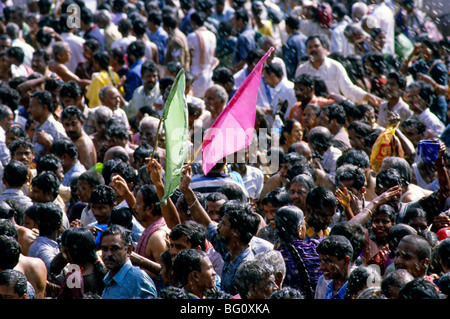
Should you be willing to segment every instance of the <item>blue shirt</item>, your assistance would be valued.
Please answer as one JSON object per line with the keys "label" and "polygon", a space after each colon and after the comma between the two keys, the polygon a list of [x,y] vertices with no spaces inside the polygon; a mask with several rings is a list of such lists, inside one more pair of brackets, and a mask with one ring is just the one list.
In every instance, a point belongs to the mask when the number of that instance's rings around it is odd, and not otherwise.
{"label": "blue shirt", "polygon": [[335,295],[333,295],[334,289],[335,289],[333,280],[331,280],[327,288],[325,299],[344,299],[344,298],[346,291],[346,286],[347,288],[348,281],[343,285]]}
{"label": "blue shirt", "polygon": [[[447,85],[447,81],[448,77],[447,70],[445,65],[442,61],[434,59],[428,62],[422,59],[420,59],[415,63],[408,68],[409,73],[412,75],[414,80],[417,80],[417,74],[420,73],[428,75],[433,78],[436,83],[442,85]],[[436,115],[444,124],[447,124],[447,118],[446,114],[447,110],[447,104],[444,95],[436,95],[430,107],[430,111]]]}
{"label": "blue shirt", "polygon": [[306,37],[302,32],[298,32],[291,35],[283,48],[283,59],[285,63],[286,67],[286,71],[288,79],[291,80],[295,78],[296,67],[300,64],[302,57],[307,57],[305,41],[306,43]]}
{"label": "blue shirt", "polygon": [[193,12],[195,12],[195,10],[196,9],[192,8],[188,10],[181,21],[179,27],[178,27],[180,31],[181,31],[186,35],[194,31],[193,30],[191,25],[191,21],[190,17]]}
{"label": "blue shirt", "polygon": [[131,261],[127,261],[113,278],[110,272],[104,278],[105,287],[102,294],[102,299],[151,299],[156,298],[157,294],[154,282],[147,274],[138,267],[132,265]]}
{"label": "blue shirt", "polygon": [[219,14],[215,9],[211,16],[211,17],[218,21],[219,23],[225,21],[231,21],[232,18],[235,12],[235,11],[233,8],[229,7],[225,7],[222,12],[222,13]]}
{"label": "blue shirt", "polygon": [[52,262],[54,258],[60,251],[59,247],[57,242],[47,237],[37,236],[36,239],[30,247],[29,249],[28,256],[31,257],[40,258],[45,264],[48,272],[50,273],[50,267]]}
{"label": "blue shirt", "polygon": [[167,40],[169,37],[168,33],[161,27],[160,27],[153,33],[149,30],[147,34],[151,42],[155,43],[158,48],[158,52],[159,62],[162,66],[164,63],[165,51],[167,43]]}
{"label": "blue shirt", "polygon": [[214,249],[220,253],[224,259],[224,263],[222,271],[221,282],[221,286],[222,290],[235,296],[238,292],[236,288],[234,283],[237,270],[243,261],[253,260],[255,255],[250,247],[246,249],[238,256],[234,260],[230,260],[231,256],[225,244],[219,239],[217,231],[217,224],[213,223],[210,223],[207,228],[207,238],[211,243],[214,247]]}
{"label": "blue shirt", "polygon": [[97,26],[94,26],[86,32],[84,36],[84,38],[85,40],[92,39],[92,38],[97,40],[100,44],[100,49],[102,50],[106,50],[106,44],[104,35],[102,33]]}
{"label": "blue shirt", "polygon": [[127,86],[126,87],[126,93],[125,97],[126,101],[130,101],[133,96],[134,91],[143,84],[143,82],[141,78],[141,70],[142,66],[145,61],[143,60],[139,60],[130,66],[129,71],[126,82]]}
{"label": "blue shirt", "polygon": [[249,52],[254,49],[256,48],[256,40],[255,42],[256,31],[247,27],[238,34],[237,38],[237,42],[234,54],[234,62],[232,63],[236,64],[246,59]]}
{"label": "blue shirt", "polygon": [[64,172],[64,177],[62,181],[61,182],[62,185],[66,186],[70,186],[71,182],[71,180],[75,177],[81,175],[84,171],[85,173],[86,169],[82,163],[78,160],[77,161],[74,165],[73,165],[71,169],[65,173]]}

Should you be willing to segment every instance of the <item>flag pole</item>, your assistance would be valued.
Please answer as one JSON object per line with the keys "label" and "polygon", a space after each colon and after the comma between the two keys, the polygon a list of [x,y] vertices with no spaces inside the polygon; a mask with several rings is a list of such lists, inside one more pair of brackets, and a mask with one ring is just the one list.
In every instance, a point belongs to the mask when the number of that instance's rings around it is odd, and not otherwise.
{"label": "flag pole", "polygon": [[155,150],[157,149],[159,134],[160,129],[163,121],[163,117],[161,117],[159,122],[157,131],[156,133],[155,142],[152,153],[150,160],[151,161],[153,161],[154,157]]}
{"label": "flag pole", "polygon": [[194,155],[192,155],[190,160],[186,163],[189,165],[193,163],[196,157],[202,148],[204,143],[205,143],[205,140],[201,142],[203,143],[198,147],[196,151],[192,153]]}

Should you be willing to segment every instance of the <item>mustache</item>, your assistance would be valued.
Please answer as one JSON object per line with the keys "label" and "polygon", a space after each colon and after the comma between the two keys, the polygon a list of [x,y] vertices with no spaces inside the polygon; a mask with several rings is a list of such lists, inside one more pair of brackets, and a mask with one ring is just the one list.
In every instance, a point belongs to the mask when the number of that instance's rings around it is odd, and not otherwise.
{"label": "mustache", "polygon": [[115,258],[111,256],[106,256],[108,257],[104,257],[103,260],[105,262],[109,262],[107,261],[114,262],[117,260]]}

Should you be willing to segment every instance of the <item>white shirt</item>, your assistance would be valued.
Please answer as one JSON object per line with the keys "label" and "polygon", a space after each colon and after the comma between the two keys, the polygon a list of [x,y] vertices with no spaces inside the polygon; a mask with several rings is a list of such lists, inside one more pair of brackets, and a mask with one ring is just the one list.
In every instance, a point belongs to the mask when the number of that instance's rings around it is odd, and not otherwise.
{"label": "white shirt", "polygon": [[349,43],[347,39],[344,34],[344,31],[349,22],[345,21],[341,21],[332,27],[331,31],[330,52],[332,53],[336,52],[341,54],[345,57],[353,53],[354,53],[354,51],[352,47]]}
{"label": "white shirt", "polygon": [[23,49],[24,53],[24,61],[23,63],[28,66],[31,66],[31,61],[33,53],[35,50],[32,46],[25,42],[19,39],[15,39],[11,41],[11,46],[14,47],[19,47]]}
{"label": "white shirt", "polygon": [[[393,107],[391,111],[398,114],[400,116],[401,122],[402,122],[410,117],[413,113],[410,109],[408,103],[404,102],[402,98],[400,98],[397,104]],[[380,126],[385,127],[387,127],[388,123],[387,122],[387,118],[389,111],[388,102],[382,102],[380,105],[378,112],[378,117],[377,122]]]}
{"label": "white shirt", "polygon": [[334,185],[335,180],[336,166],[336,162],[338,158],[342,155],[342,151],[337,148],[333,146],[329,146],[331,147],[323,154],[322,159],[320,162],[322,166],[326,173],[326,175],[333,183]]}
{"label": "white shirt", "polygon": [[90,206],[85,206],[81,214],[80,220],[83,226],[85,227],[88,225],[97,221],[92,211],[89,207]]}
{"label": "white shirt", "polygon": [[136,41],[136,37],[132,35],[128,35],[130,36],[125,37],[113,42],[111,46],[111,49],[118,48],[122,50],[124,52],[126,52],[128,45],[134,41]]}
{"label": "white shirt", "polygon": [[[264,176],[262,172],[259,168],[247,165],[246,166],[247,170],[245,175],[242,178],[244,185],[246,188],[249,196],[252,197],[259,198],[262,189],[264,184]],[[231,168],[229,165],[229,169],[231,172]]]}
{"label": "white shirt", "polygon": [[363,89],[352,83],[345,69],[342,64],[332,59],[325,57],[324,61],[321,66],[317,69],[308,61],[302,64],[297,68],[295,76],[305,73],[313,76],[317,76],[324,80],[330,93],[335,93],[344,95],[348,99],[352,100],[356,103],[361,104],[364,102],[364,98],[367,93]]}
{"label": "white shirt", "polygon": [[11,157],[10,152],[5,142],[6,138],[5,131],[0,125],[0,161],[3,166],[6,166],[10,161]]}
{"label": "white shirt", "polygon": [[203,39],[205,50],[205,59],[203,67],[200,64],[200,58],[201,54],[199,40],[196,32],[192,32],[187,35],[187,40],[189,49],[192,50],[191,72],[195,75],[199,74],[204,70],[210,68],[214,61],[214,57],[216,46],[216,36],[211,31],[207,30],[201,30],[200,33]]}
{"label": "white shirt", "polygon": [[212,77],[212,67],[215,61],[216,41],[216,36],[210,30],[200,30],[199,32],[203,39],[205,51],[204,54],[204,63],[201,64],[201,52],[199,39],[196,32],[192,32],[187,35],[187,41],[189,49],[191,53],[191,65],[190,69],[192,73],[196,78],[193,83],[192,91],[195,97],[202,98],[207,89],[213,84]]}
{"label": "white shirt", "polygon": [[444,124],[443,124],[435,114],[431,112],[429,108],[426,108],[418,117],[424,121],[426,126],[426,129],[431,131],[434,135],[438,136],[442,136],[441,135],[445,128]]}
{"label": "white shirt", "polygon": [[297,103],[297,100],[295,94],[294,87],[294,83],[290,81],[285,78],[283,78],[278,85],[274,88],[270,88],[271,98],[272,96],[271,103],[271,107],[275,114],[278,110],[280,102],[288,100],[288,107],[285,113],[285,119],[287,119],[290,111],[293,105]]}
{"label": "white shirt", "polygon": [[83,54],[83,45],[85,41],[84,39],[79,36],[73,34],[73,33],[68,32],[66,33],[61,33],[61,38],[65,41],[63,42],[67,42],[71,50],[72,54],[70,61],[66,62],[65,64],[69,69],[71,72],[75,73],[77,67],[80,62],[84,62],[86,60]]}
{"label": "white shirt", "polygon": [[375,18],[377,22],[377,27],[386,32],[386,42],[385,47],[391,54],[395,53],[395,34],[394,30],[395,26],[394,16],[392,10],[383,2],[374,6],[372,11],[369,16]]}

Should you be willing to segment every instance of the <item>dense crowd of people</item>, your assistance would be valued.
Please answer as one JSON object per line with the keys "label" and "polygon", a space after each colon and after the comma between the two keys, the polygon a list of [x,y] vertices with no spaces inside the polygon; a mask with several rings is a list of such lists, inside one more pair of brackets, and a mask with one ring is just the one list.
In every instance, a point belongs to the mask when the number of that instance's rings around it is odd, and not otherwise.
{"label": "dense crowd of people", "polygon": [[[0,7],[0,299],[446,299],[450,294],[450,119],[449,107],[450,33],[450,10],[443,0],[166,0],[1,0]],[[269,49],[274,48],[264,64],[257,97],[254,135],[250,145],[216,163],[206,175],[202,169],[201,140]],[[185,98],[188,114],[189,150],[178,187],[165,202],[165,178],[174,173],[165,167],[171,159],[165,147],[166,134],[160,120],[179,71],[185,73]]]}

